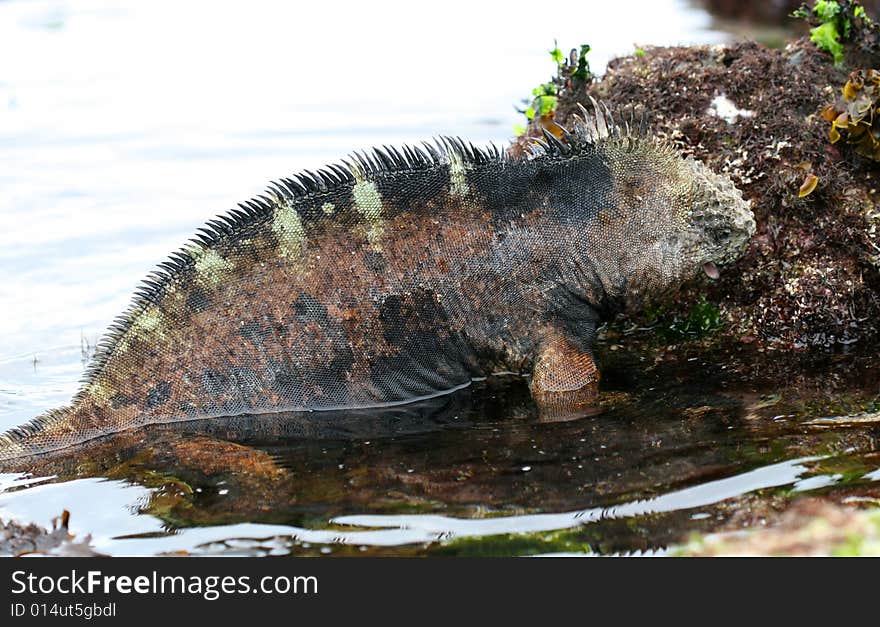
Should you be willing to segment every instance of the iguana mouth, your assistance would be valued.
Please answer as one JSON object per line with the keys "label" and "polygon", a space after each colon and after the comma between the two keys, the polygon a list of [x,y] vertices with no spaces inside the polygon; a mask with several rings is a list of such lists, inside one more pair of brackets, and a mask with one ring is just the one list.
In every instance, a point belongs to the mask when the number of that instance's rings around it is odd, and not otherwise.
{"label": "iguana mouth", "polygon": [[716,265],[711,261],[707,261],[702,264],[702,269],[705,274],[711,279],[716,280],[720,277],[720,273]]}

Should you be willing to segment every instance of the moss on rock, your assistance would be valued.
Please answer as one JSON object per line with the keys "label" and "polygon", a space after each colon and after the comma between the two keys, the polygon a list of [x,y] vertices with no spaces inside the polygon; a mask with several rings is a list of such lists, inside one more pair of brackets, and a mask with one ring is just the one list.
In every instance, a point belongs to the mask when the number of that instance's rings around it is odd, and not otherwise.
{"label": "moss on rock", "polygon": [[670,555],[703,557],[714,556],[880,556],[880,510],[876,509],[864,511],[832,504],[819,499],[807,498],[796,502],[776,523],[764,528],[693,536],[687,544],[670,550]]}

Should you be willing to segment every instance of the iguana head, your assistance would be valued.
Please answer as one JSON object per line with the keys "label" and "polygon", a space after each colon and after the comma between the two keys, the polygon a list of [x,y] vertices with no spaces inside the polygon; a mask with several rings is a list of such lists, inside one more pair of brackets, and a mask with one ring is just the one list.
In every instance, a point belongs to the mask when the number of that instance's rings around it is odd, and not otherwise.
{"label": "iguana head", "polygon": [[718,277],[717,263],[725,264],[735,260],[755,231],[756,225],[748,202],[744,200],[741,193],[726,176],[716,174],[699,161],[688,158],[684,161],[686,176],[693,178],[688,223],[682,237],[682,263],[692,269],[700,268],[713,279]]}
{"label": "iguana head", "polygon": [[[595,104],[595,114],[585,114],[576,129],[581,141],[593,142],[594,149],[581,165],[582,175],[592,183],[585,196],[587,206],[599,206],[581,249],[592,259],[590,265],[600,278],[606,300],[613,307],[639,311],[645,303],[676,288],[702,271],[713,278],[720,276],[716,264],[728,264],[737,257],[755,230],[755,221],[749,205],[728,177],[715,173],[699,161],[683,157],[673,145],[650,135],[643,124],[638,128],[618,124],[610,112],[603,113],[599,105]],[[592,182],[610,180],[607,193]]]}
{"label": "iguana head", "polygon": [[628,153],[609,147],[606,153],[613,164],[614,195],[616,207],[626,207],[625,213],[629,215],[622,239],[608,248],[617,252],[621,261],[615,268],[612,296],[616,293],[624,308],[633,311],[643,307],[645,303],[674,289],[703,271],[711,278],[719,278],[717,265],[723,265],[734,261],[755,230],[755,221],[749,205],[727,177],[716,174],[703,164],[691,158],[684,158],[668,145],[649,140],[637,145]]}
{"label": "iguana head", "polygon": [[[729,263],[737,257],[755,231],[756,225],[750,207],[728,177],[717,174],[691,157],[686,158],[671,144],[653,135],[648,128],[646,112],[636,117],[635,110],[616,114],[591,98],[592,112],[583,107],[568,141],[583,149],[575,169],[586,187],[579,195],[581,207],[575,210],[594,217],[583,233],[578,250],[589,258],[588,267],[601,284],[603,301],[613,309],[638,310],[649,300],[679,286],[702,270],[713,279],[718,277],[717,264]],[[554,148],[553,138],[548,135],[548,150],[564,153],[563,149]]]}

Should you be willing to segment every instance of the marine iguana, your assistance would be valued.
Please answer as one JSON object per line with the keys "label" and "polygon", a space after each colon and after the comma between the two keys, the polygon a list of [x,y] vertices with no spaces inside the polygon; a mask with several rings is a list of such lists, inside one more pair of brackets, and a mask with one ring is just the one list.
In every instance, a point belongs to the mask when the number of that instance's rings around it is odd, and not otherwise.
{"label": "marine iguana", "polygon": [[409,402],[451,391],[496,372],[531,373],[530,387],[535,401],[547,411],[577,411],[595,400],[599,375],[591,350],[597,324],[620,311],[639,307],[647,297],[673,288],[700,269],[733,260],[755,229],[752,212],[732,182],[648,134],[646,114],[614,113],[594,101],[570,131],[544,135],[529,155],[518,157],[448,138],[416,147],[379,148],[315,172],[307,171],[271,184],[266,193],[213,220],[142,282],[129,308],[114,321],[100,342],[72,404],[46,413],[0,436],[0,461],[49,452],[140,425],[232,415],[377,407]]}

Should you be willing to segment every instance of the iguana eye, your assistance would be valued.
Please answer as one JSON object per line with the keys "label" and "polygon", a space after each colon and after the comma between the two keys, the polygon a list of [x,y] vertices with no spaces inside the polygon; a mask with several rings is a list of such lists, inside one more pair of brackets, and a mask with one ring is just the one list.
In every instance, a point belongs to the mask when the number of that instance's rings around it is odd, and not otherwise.
{"label": "iguana eye", "polygon": [[715,237],[716,241],[724,243],[730,239],[731,235],[730,231],[725,230],[725,231],[716,232]]}

